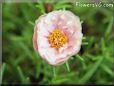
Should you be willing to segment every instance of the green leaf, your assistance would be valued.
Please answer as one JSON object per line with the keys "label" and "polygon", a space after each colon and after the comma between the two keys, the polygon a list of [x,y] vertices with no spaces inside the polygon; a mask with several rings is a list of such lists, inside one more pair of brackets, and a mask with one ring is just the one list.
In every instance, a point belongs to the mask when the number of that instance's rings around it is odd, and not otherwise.
{"label": "green leaf", "polygon": [[18,66],[17,68],[20,79],[22,84],[28,84],[30,81],[29,77],[25,77],[20,67]]}
{"label": "green leaf", "polygon": [[24,51],[26,55],[28,55],[29,58],[33,61],[37,61],[35,60],[34,59],[33,55],[32,55],[30,50],[28,49],[27,45],[26,45],[22,42],[18,42],[18,45],[23,49],[23,53]]}
{"label": "green leaf", "polygon": [[[84,40],[87,38],[85,37],[81,38]],[[83,21],[82,20],[82,22],[83,22]]]}
{"label": "green leaf", "polygon": [[105,54],[105,43],[104,38],[101,38],[101,44],[102,54]]}
{"label": "green leaf", "polygon": [[58,3],[54,5],[54,9],[56,10],[69,8],[71,7],[71,5],[63,3]]}
{"label": "green leaf", "polygon": [[107,66],[105,65],[101,65],[101,68],[108,74],[113,77],[114,77],[113,71]]}
{"label": "green leaf", "polygon": [[92,65],[90,70],[88,70],[85,74],[78,82],[79,84],[82,83],[80,84],[85,83],[95,74],[93,73],[95,73],[102,62],[104,58],[105,57],[99,57],[99,59],[96,63]]}
{"label": "green leaf", "polygon": [[106,37],[109,36],[109,35],[111,32],[113,24],[113,18],[112,16],[109,22],[109,24],[106,30],[105,35]]}
{"label": "green leaf", "polygon": [[45,14],[45,11],[43,3],[39,3],[39,4],[35,6],[40,9],[42,14]]}
{"label": "green leaf", "polygon": [[57,79],[52,81],[51,83],[53,84],[57,84],[69,81],[69,78],[60,78],[62,79]]}
{"label": "green leaf", "polygon": [[3,63],[2,67],[0,71],[0,83],[1,85],[2,81],[4,73],[6,67],[6,63]]}
{"label": "green leaf", "polygon": [[25,53],[24,55],[22,55],[18,57],[17,58],[13,64],[17,65],[22,62],[22,61],[26,59]]}
{"label": "green leaf", "polygon": [[94,43],[95,39],[95,37],[91,36],[92,37],[88,37],[86,38],[88,43],[89,43],[87,46],[88,50],[89,49],[91,48],[93,43]]}
{"label": "green leaf", "polygon": [[82,42],[82,45],[88,45],[88,42]]}
{"label": "green leaf", "polygon": [[84,62],[84,60],[81,56],[77,54],[76,56],[79,60]]}
{"label": "green leaf", "polygon": [[66,64],[65,62],[68,72],[70,72],[69,64],[67,60]]}
{"label": "green leaf", "polygon": [[81,21],[81,23],[82,25],[84,21]]}
{"label": "green leaf", "polygon": [[33,26],[35,26],[35,23],[31,22],[33,21],[29,21],[27,22]]}

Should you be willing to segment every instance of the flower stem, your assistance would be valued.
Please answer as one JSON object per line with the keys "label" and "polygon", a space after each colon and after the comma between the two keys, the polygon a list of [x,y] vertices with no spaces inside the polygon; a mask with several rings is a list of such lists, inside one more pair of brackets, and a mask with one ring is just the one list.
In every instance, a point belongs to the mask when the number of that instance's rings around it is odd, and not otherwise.
{"label": "flower stem", "polygon": [[68,72],[70,72],[70,70],[69,65],[67,60],[66,65]]}
{"label": "flower stem", "polygon": [[56,71],[54,66],[53,68],[53,74],[55,78],[56,76]]}

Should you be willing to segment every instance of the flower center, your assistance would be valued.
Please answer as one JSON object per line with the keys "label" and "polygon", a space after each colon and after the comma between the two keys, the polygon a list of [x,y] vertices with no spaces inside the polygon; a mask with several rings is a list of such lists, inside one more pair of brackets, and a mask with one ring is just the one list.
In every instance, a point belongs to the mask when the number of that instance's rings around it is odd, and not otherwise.
{"label": "flower center", "polygon": [[48,37],[49,43],[50,43],[52,48],[54,48],[58,49],[63,46],[63,44],[67,43],[68,40],[65,34],[59,29],[55,29]]}

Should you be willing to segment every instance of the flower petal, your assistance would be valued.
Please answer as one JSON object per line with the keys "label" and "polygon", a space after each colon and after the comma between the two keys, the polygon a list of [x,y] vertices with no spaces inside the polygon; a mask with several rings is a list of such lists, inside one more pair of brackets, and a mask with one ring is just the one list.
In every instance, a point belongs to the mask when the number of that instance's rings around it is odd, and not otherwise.
{"label": "flower petal", "polygon": [[[54,65],[58,65],[62,64],[68,60],[70,56],[71,56],[78,53],[80,49],[82,40],[82,36],[83,36],[81,29],[82,31],[82,29],[79,17],[75,16],[72,12],[68,11],[65,11],[62,10],[58,11],[54,11],[44,15],[39,18],[36,22],[33,38],[33,45],[35,50],[38,51],[38,52],[42,58],[48,62],[49,64]],[[51,47],[49,42],[48,39],[49,34],[55,29],[61,29],[66,36],[67,36],[68,40],[68,42],[61,47],[62,48],[56,49]]]}

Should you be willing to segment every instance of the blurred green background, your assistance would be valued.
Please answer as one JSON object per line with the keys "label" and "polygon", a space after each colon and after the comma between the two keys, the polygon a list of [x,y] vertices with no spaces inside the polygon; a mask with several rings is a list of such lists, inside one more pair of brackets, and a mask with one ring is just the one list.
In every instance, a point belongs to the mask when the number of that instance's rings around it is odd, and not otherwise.
{"label": "blurred green background", "polygon": [[[54,77],[53,71],[53,67],[49,65],[44,61],[41,58],[34,50],[33,48],[32,39],[34,28],[34,23],[37,18],[45,12],[44,4],[40,3],[4,3],[3,6],[3,50],[2,57],[3,61],[2,70],[2,83],[5,84],[13,84],[17,83],[24,84],[73,84],[112,84],[114,79],[114,73],[113,75],[114,69],[113,67],[114,63],[114,57],[113,59],[114,54],[113,49],[114,37],[113,12],[113,7],[79,7],[74,5],[76,4],[68,3],[53,3],[52,5],[54,10],[64,9],[72,11],[72,12],[80,17],[81,21],[83,21],[82,25],[84,37],[87,39],[83,39],[83,43],[80,52],[76,55],[72,56],[72,59],[69,59],[68,63],[69,61],[70,72],[68,72],[65,64],[55,67],[56,76]],[[84,45],[85,42],[88,42],[88,45]]]}

